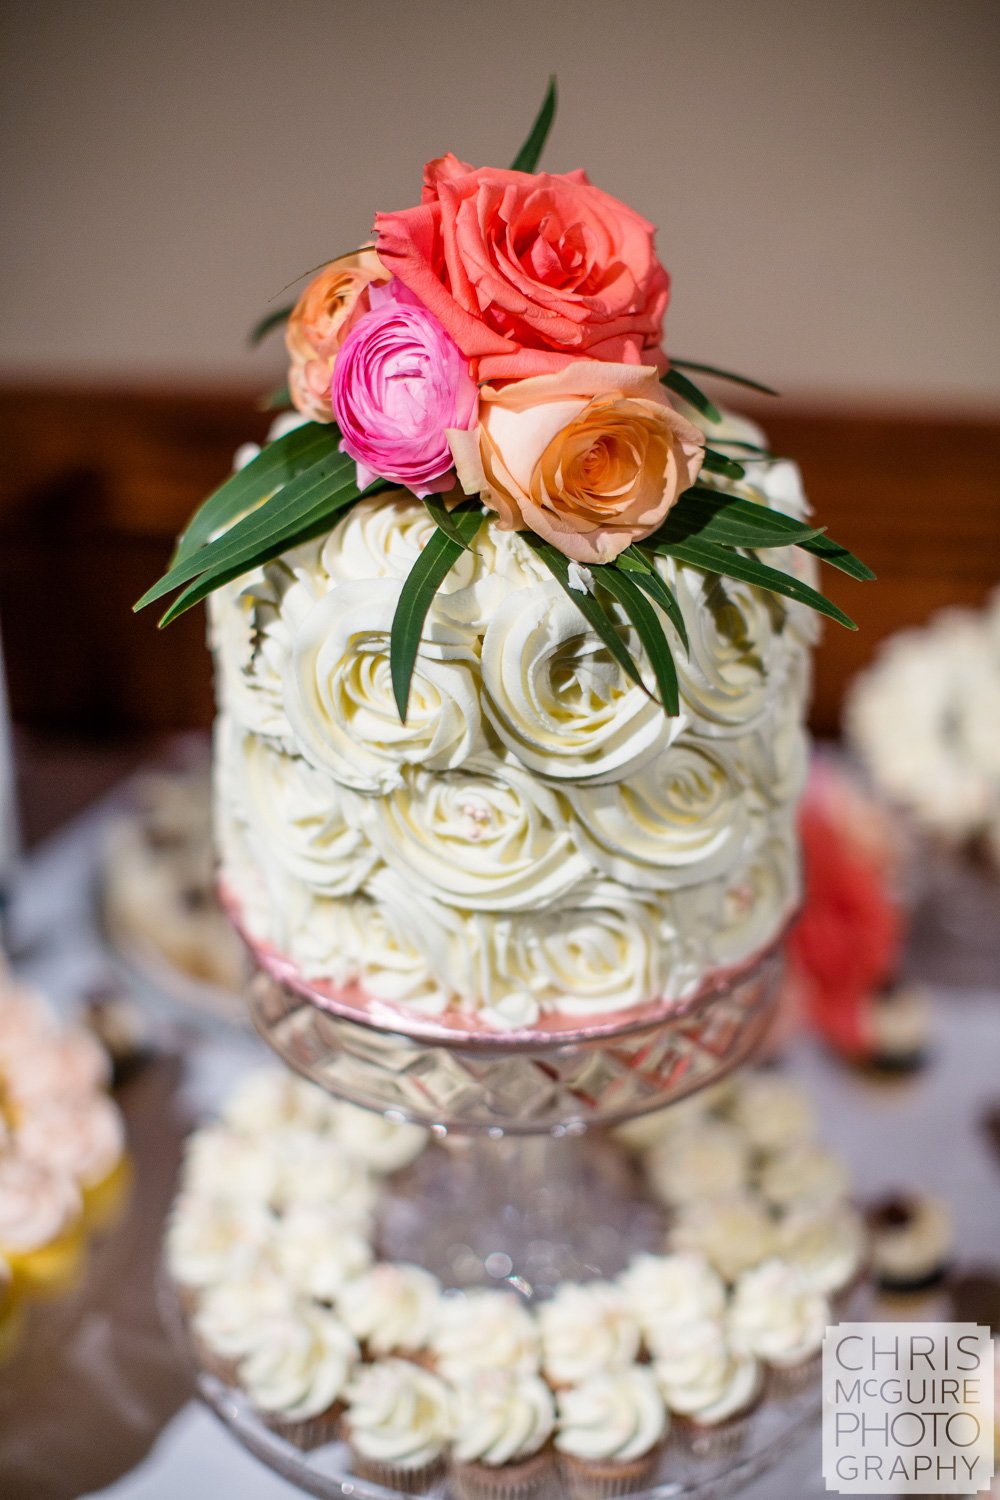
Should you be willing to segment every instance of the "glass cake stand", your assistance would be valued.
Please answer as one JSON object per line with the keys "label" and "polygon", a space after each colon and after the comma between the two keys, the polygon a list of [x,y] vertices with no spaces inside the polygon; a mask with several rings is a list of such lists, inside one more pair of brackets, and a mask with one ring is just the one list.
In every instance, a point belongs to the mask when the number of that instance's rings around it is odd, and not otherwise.
{"label": "glass cake stand", "polygon": [[[687,1001],[514,1034],[475,1030],[443,1018],[422,1018],[308,982],[282,956],[249,942],[256,969],[248,994],[249,1014],[258,1031],[285,1063],[332,1094],[395,1120],[425,1125],[435,1141],[412,1166],[392,1179],[379,1208],[378,1245],[383,1259],[417,1261],[436,1273],[445,1287],[504,1286],[530,1301],[550,1295],[562,1281],[616,1275],[639,1250],[660,1250],[666,1229],[663,1211],[650,1200],[612,1127],[673,1104],[719,1080],[751,1057],[766,1033],[781,983],[782,940],[738,968],[718,972]],[[765,1400],[751,1416],[739,1448],[711,1458],[674,1441],[667,1447],[655,1482],[640,1493],[653,1499],[729,1494],[770,1467],[820,1411],[816,1382]],[[337,1441],[304,1453],[270,1429],[241,1394],[204,1371],[197,1371],[198,1391],[246,1447],[309,1494],[353,1500],[383,1500],[399,1495],[352,1474],[347,1446]],[[167,1324],[197,1367],[177,1298],[165,1282],[163,1292]],[[429,1493],[451,1497],[446,1480]]]}

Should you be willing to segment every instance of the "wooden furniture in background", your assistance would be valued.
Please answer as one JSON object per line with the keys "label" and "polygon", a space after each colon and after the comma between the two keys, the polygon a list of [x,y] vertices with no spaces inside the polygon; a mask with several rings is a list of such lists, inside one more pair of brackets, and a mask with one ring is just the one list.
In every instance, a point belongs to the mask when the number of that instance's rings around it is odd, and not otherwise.
{"label": "wooden furniture in background", "polygon": [[[225,476],[239,443],[262,437],[269,423],[250,393],[0,387],[0,610],[14,716],[19,723],[41,729],[105,735],[207,724],[211,715],[211,687],[202,611],[195,611],[161,634],[151,611],[134,618],[131,603],[159,573],[177,531],[200,500]],[[773,447],[798,459],[816,512],[830,531],[864,557],[880,577],[877,585],[860,586],[826,568],[823,586],[862,626],[856,635],[830,625],[818,653],[813,725],[821,733],[835,732],[845,684],[885,636],[949,603],[979,604],[1000,577],[1000,419],[959,419],[924,414],[805,410],[770,401],[753,405],[753,414],[766,422]]]}

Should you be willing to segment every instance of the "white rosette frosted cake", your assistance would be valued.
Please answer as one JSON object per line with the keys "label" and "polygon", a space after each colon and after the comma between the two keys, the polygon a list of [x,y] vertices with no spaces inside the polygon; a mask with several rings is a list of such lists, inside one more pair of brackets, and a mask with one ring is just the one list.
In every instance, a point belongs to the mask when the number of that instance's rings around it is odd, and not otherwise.
{"label": "white rosette frosted cake", "polygon": [[816,611],[852,623],[812,585],[818,558],[862,579],[865,566],[810,523],[796,466],[770,453],[758,427],[720,412],[661,344],[670,280],[654,249],[654,227],[578,173],[536,172],[554,96],[512,169],[475,168],[449,155],[426,164],[421,206],[376,216],[373,244],[329,262],[288,312],[289,396],[296,407],[191,521],[168,572],[142,603],[180,589],[165,622],[207,596],[217,671],[216,804],[224,899],[271,973],[348,1015],[428,1036],[502,1034],[509,1039],[614,1027],[687,1004],[738,976],[778,940],[799,896],[794,814],[807,760],[803,719]]}
{"label": "white rosette frosted cake", "polygon": [[[677,653],[681,709],[674,718],[628,677],[521,537],[485,523],[429,607],[414,670],[407,721],[400,723],[390,672],[390,632],[401,583],[436,526],[421,502],[401,490],[360,503],[328,534],[220,589],[210,601],[220,712],[216,735],[217,826],[224,893],[253,942],[285,957],[304,979],[358,1005],[508,1032],[626,1016],[653,1002],[686,1001],[720,973],[750,962],[778,939],[799,895],[794,810],[808,755],[803,723],[813,627],[809,611],[759,590],[665,561],[662,572],[681,603],[691,654]],[[753,482],[760,503],[806,512],[796,470],[783,462],[761,467]]]}

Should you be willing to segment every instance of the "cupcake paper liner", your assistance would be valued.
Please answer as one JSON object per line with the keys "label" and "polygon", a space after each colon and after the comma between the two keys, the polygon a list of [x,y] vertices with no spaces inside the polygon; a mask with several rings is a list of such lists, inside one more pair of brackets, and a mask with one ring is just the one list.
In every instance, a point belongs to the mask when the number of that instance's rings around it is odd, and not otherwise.
{"label": "cupcake paper liner", "polygon": [[499,1466],[472,1463],[464,1464],[453,1461],[450,1474],[451,1482],[460,1500],[536,1500],[551,1490],[557,1470],[550,1454],[544,1452],[522,1462]]}
{"label": "cupcake paper liner", "polygon": [[612,1500],[616,1497],[631,1494],[645,1487],[655,1469],[662,1449],[662,1444],[648,1454],[634,1460],[623,1462],[589,1462],[561,1454],[561,1470],[567,1486],[574,1500]]}

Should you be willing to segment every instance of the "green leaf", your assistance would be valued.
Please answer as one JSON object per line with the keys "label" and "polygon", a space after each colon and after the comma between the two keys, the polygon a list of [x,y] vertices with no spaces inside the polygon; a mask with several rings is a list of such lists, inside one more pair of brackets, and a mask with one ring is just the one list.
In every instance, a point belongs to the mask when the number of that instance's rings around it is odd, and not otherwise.
{"label": "green leaf", "polygon": [[660,382],[712,423],[718,423],[723,420],[718,409],[701,390],[676,367],[672,366],[662,378]]}
{"label": "green leaf", "polygon": [[284,537],[277,546],[272,543],[262,546],[259,552],[249,559],[219,570],[214,570],[199,577],[179,594],[158,622],[159,628],[164,628],[211,593],[234,579],[246,574],[292,548],[322,535],[331,528],[331,513],[325,508],[316,513],[311,522],[299,531]]}
{"label": "green leaf", "polygon": [[771,510],[762,504],[704,486],[694,486],[682,494],[650,540],[677,541],[696,539],[757,550],[805,543],[819,534],[816,529],[783,513]]}
{"label": "green leaf", "polygon": [[660,692],[661,701],[669,716],[674,717],[679,713],[679,689],[677,675],[669,644],[659,619],[650,602],[632,578],[612,565],[600,565],[592,569],[595,582],[609,593],[621,605],[636,631],[650,661]]}
{"label": "green leaf", "polygon": [[742,553],[698,539],[680,543],[657,542],[653,550],[662,555],[672,556],[678,561],[705,571],[736,579],[792,599],[809,607],[852,630],[857,628],[855,622],[834,604],[805,583]]}
{"label": "green leaf", "polygon": [[746,471],[742,464],[707,446],[704,451],[703,470],[707,472],[717,473],[736,480],[744,479]]}
{"label": "green leaf", "polygon": [[456,522],[456,516],[473,508],[481,517],[486,514],[480,502],[473,500],[465,501],[450,511],[444,503],[443,497],[439,495],[424,496],[424,504],[435,523],[441,531],[464,550],[472,551],[470,543],[465,540],[461,529]]}
{"label": "green leaf", "polygon": [[326,454],[337,451],[340,439],[339,429],[334,425],[307,423],[268,444],[256,458],[226,480],[198,509],[178,541],[171,563],[171,567],[190,556],[205,544],[212,535],[269,497]]}
{"label": "green leaf", "polygon": [[690,646],[685,622],[677,599],[665,581],[656,570],[651,560],[633,543],[621,553],[615,561],[620,570],[630,572],[639,587],[643,589],[661,608],[674,627],[687,653],[690,654]]}
{"label": "green leaf", "polygon": [[355,481],[355,462],[346,454],[332,453],[322,458],[283,487],[262,506],[245,516],[214,541],[178,562],[133,606],[137,611],[198,576],[242,563],[247,567],[263,548],[273,547],[272,556],[282,550],[286,539],[313,521],[318,510],[331,515],[360,496]]}
{"label": "green leaf", "polygon": [[640,672],[630,653],[619,635],[615,618],[593,594],[573,588],[569,582],[569,560],[553,545],[530,532],[523,532],[521,537],[538,555],[618,663],[635,683],[647,691]]}
{"label": "green leaf", "polygon": [[251,330],[248,336],[248,341],[251,347],[256,347],[276,328],[287,322],[296,304],[292,303],[274,310],[261,317]]}
{"label": "green leaf", "polygon": [[872,569],[848,550],[825,535],[820,533],[811,539],[797,543],[805,550],[854,579],[861,582],[874,581],[876,576]]}
{"label": "green leaf", "polygon": [[265,394],[259,403],[260,409],[265,411],[289,409],[292,404],[289,386],[287,382]]}
{"label": "green leaf", "polygon": [[539,161],[555,115],[557,102],[557,87],[555,75],[551,75],[545,97],[527,138],[514,159],[511,169],[530,173],[535,171]]}
{"label": "green leaf", "polygon": [[780,394],[768,385],[718,367],[694,361],[679,359],[671,357],[672,366],[697,373],[709,375],[753,390],[771,396],[776,396]]}
{"label": "green leaf", "polygon": [[452,517],[461,539],[455,540],[439,528],[430,538],[404,581],[394,614],[390,637],[390,669],[394,696],[401,721],[405,724],[411,682],[423,626],[430,603],[447,574],[479,529],[483,519],[481,509],[456,511]]}
{"label": "green leaf", "polygon": [[737,449],[760,460],[769,461],[775,461],[779,456],[770,450],[759,445],[742,440],[724,437],[718,434],[713,434],[712,441],[717,448],[728,447]]}

